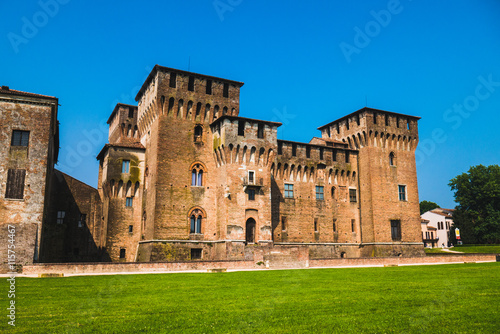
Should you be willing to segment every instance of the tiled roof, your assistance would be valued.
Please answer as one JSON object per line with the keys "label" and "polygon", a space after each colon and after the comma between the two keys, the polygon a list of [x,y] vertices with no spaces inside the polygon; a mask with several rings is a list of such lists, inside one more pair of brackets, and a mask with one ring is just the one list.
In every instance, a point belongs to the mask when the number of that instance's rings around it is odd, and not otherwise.
{"label": "tiled roof", "polygon": [[7,86],[1,86],[0,89],[0,94],[14,95],[17,96],[37,97],[40,98],[57,99],[56,97],[38,94],[20,91],[18,90],[11,89]]}

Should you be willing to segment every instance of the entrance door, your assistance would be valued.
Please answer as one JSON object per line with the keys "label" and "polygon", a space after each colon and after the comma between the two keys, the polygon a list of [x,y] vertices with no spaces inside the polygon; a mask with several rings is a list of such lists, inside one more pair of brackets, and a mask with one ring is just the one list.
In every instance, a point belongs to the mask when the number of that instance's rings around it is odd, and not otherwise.
{"label": "entrance door", "polygon": [[253,218],[249,218],[246,223],[246,243],[248,244],[250,243],[251,244],[255,243],[255,233],[256,223],[254,219]]}

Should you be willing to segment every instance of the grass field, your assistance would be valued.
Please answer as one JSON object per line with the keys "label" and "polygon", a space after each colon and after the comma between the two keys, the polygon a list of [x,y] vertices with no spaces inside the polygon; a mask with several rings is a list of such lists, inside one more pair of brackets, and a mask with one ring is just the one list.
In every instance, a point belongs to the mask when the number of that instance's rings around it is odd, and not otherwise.
{"label": "grass field", "polygon": [[[496,254],[500,254],[500,245],[458,245],[449,249],[456,252],[471,253],[479,253]],[[443,251],[441,248],[425,248],[425,253],[434,253],[447,254],[449,255],[453,253]]]}
{"label": "grass field", "polygon": [[[98,276],[55,278],[18,278],[16,285],[17,326],[7,331],[14,333],[411,333],[500,333],[500,263],[473,264],[372,268],[323,269],[213,273]],[[4,311],[7,306],[7,293],[0,293],[0,301]],[[2,317],[0,332],[8,329],[6,317]],[[7,292],[6,280],[2,278],[0,288]]]}

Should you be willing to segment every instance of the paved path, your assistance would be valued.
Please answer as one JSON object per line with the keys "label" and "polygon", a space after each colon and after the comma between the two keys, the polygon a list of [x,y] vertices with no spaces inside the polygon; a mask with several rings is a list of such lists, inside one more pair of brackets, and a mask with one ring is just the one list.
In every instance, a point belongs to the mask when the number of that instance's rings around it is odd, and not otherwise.
{"label": "paved path", "polygon": [[451,249],[442,248],[442,251],[451,253],[464,254],[466,253],[463,252],[455,251],[449,250]]}

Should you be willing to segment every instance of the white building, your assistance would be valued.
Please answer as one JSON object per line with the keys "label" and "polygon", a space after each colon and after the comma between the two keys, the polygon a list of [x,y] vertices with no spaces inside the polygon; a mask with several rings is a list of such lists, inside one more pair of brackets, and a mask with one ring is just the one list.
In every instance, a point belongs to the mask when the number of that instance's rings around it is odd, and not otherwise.
{"label": "white building", "polygon": [[422,221],[422,237],[425,247],[450,247],[449,243],[450,229],[453,223],[452,216],[454,209],[438,208],[428,211],[421,215]]}

